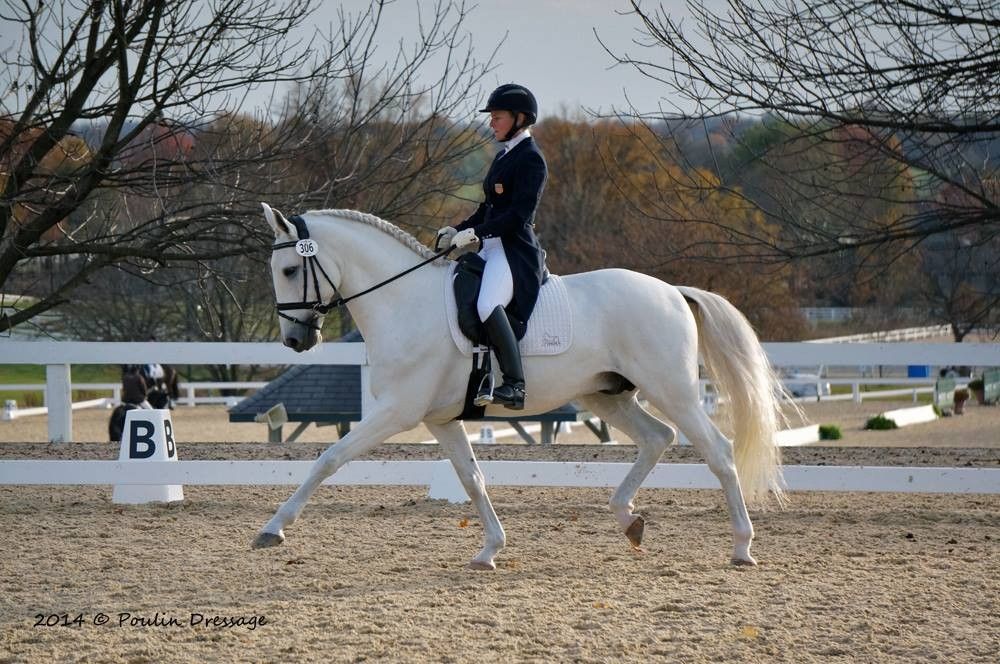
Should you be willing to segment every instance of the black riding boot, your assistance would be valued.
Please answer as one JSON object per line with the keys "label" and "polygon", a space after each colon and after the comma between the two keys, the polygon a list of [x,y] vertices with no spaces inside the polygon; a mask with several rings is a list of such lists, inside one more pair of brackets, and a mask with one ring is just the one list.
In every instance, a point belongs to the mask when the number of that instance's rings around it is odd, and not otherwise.
{"label": "black riding boot", "polygon": [[486,394],[480,393],[477,401],[502,405],[513,410],[520,410],[524,409],[525,391],[525,383],[518,343],[504,308],[498,305],[484,323],[491,344],[496,354],[503,377],[503,384],[493,389],[492,400]]}

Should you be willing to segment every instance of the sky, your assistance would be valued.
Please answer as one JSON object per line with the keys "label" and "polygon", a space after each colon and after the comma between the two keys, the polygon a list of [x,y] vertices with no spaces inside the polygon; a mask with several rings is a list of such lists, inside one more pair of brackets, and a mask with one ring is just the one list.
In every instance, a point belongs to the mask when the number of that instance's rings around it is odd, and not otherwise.
{"label": "sky", "polygon": [[[650,51],[634,44],[641,37],[639,18],[629,14],[632,5],[625,0],[501,0],[476,4],[469,0],[470,13],[463,22],[463,29],[470,34],[478,57],[484,61],[500,41],[504,40],[495,59],[497,66],[484,79],[484,97],[494,86],[510,82],[521,83],[533,91],[540,105],[540,118],[548,111],[572,116],[580,108],[609,112],[615,107],[624,109],[630,101],[640,111],[655,111],[666,91],[661,86],[640,74],[628,65],[617,65],[595,36],[595,31],[613,51],[649,57]],[[385,53],[393,52],[400,39],[411,39],[420,4],[426,14],[430,0],[396,0],[387,7],[379,45]],[[355,15],[370,6],[369,0],[343,0],[339,2],[324,1],[316,16],[317,24],[339,24],[338,9]],[[662,3],[671,16],[684,16],[684,2]],[[725,4],[720,0],[707,0],[709,7]],[[643,2],[651,10],[662,4]]]}
{"label": "sky", "polygon": [[[666,57],[663,48],[655,51],[636,45],[635,41],[643,39],[638,18],[631,14],[631,4],[623,0],[464,0],[468,13],[460,29],[471,37],[475,59],[485,62],[500,43],[493,68],[482,81],[481,99],[470,100],[470,107],[480,108],[494,86],[514,81],[530,88],[539,102],[541,120],[549,113],[573,117],[584,109],[602,112],[628,108],[629,101],[641,112],[654,112],[669,92],[628,65],[617,65],[595,36],[595,31],[614,52],[647,58]],[[401,43],[414,43],[419,15],[428,16],[437,1],[447,4],[449,0],[388,0],[376,42],[376,58],[392,59]],[[371,0],[318,0],[317,10],[299,38],[340,25],[340,12],[358,16],[371,6]],[[242,105],[244,112],[271,106],[284,91],[267,86],[251,92]],[[652,12],[662,6],[671,16],[679,18],[686,14],[682,0],[658,2],[641,1],[640,5]],[[0,51],[13,42],[13,26],[0,21]],[[701,0],[712,9],[721,9],[725,0]],[[441,67],[425,70],[432,81],[441,74]],[[451,0],[460,5],[463,0]]]}

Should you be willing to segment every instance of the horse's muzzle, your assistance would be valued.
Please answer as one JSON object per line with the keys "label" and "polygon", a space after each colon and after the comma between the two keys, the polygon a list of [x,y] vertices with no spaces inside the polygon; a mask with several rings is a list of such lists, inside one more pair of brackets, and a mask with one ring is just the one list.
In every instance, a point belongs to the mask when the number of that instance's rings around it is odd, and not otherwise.
{"label": "horse's muzzle", "polygon": [[288,347],[297,352],[303,352],[312,348],[321,342],[321,335],[313,329],[308,329],[303,339],[293,335],[288,335],[283,338],[283,344]]}

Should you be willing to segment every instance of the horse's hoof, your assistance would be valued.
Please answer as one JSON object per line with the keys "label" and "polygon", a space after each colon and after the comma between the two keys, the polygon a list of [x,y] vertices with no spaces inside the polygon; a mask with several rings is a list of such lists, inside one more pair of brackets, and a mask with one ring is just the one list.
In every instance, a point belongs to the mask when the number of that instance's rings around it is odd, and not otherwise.
{"label": "horse's hoof", "polygon": [[625,534],[633,548],[638,548],[641,544],[643,538],[645,521],[641,516],[637,516],[626,530]]}
{"label": "horse's hoof", "polygon": [[467,566],[468,569],[475,570],[479,570],[492,571],[496,569],[496,565],[492,561],[488,561],[472,560]]}
{"label": "horse's hoof", "polygon": [[738,567],[752,567],[757,566],[757,561],[751,557],[749,559],[733,558],[731,560],[731,565]]}
{"label": "horse's hoof", "polygon": [[252,549],[258,549],[274,547],[282,544],[285,538],[281,533],[276,534],[266,532],[262,532],[257,535],[252,544]]}

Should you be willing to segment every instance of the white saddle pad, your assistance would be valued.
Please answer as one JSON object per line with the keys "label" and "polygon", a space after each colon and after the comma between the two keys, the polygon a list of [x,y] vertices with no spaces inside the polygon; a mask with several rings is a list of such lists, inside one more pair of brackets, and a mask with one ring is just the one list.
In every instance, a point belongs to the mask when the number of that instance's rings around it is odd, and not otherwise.
{"label": "white saddle pad", "polygon": [[[519,345],[522,356],[543,355],[554,355],[562,353],[569,349],[572,343],[572,318],[568,293],[560,277],[551,274],[542,287],[537,301],[528,323],[526,334],[520,341]],[[458,264],[453,264],[447,272],[444,281],[444,294],[448,321],[453,341],[463,354],[471,357],[473,347],[471,341],[461,333],[457,319],[457,305],[455,299],[453,284],[454,270]]]}

